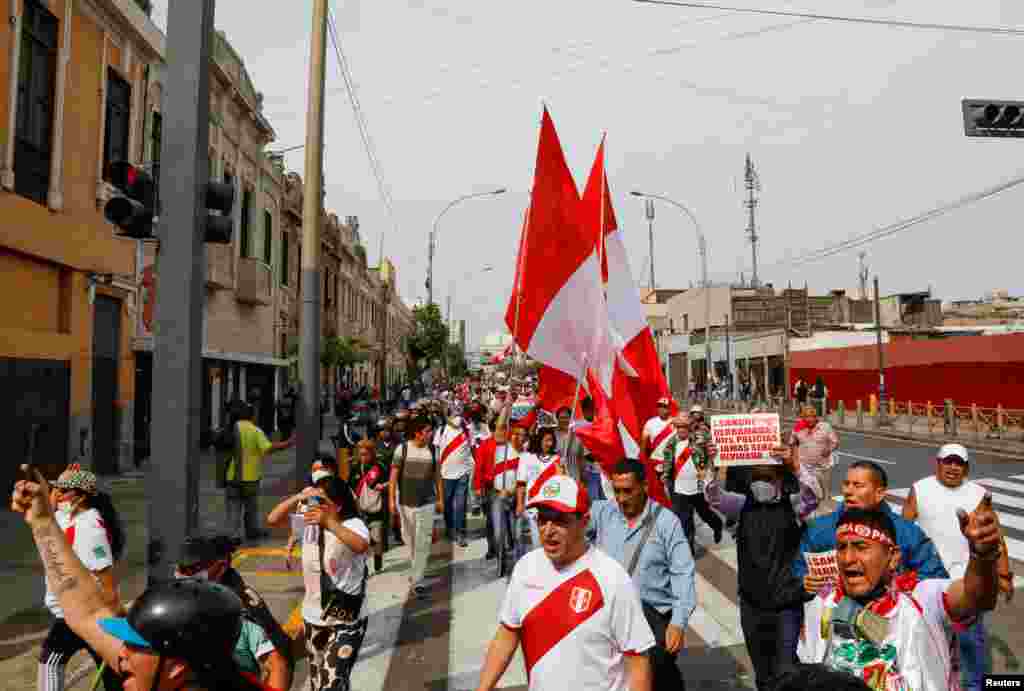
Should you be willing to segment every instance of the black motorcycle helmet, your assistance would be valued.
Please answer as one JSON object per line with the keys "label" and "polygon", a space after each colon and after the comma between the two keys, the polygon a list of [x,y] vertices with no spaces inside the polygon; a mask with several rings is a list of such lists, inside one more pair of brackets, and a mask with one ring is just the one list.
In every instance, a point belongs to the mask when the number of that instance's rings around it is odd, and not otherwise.
{"label": "black motorcycle helmet", "polygon": [[150,587],[137,599],[125,619],[102,619],[99,624],[107,633],[133,646],[152,649],[161,659],[154,688],[166,656],[185,660],[203,683],[209,685],[216,680],[238,679],[238,669],[233,660],[233,652],[242,628],[242,603],[237,595],[225,587],[206,581],[194,579],[182,579]]}

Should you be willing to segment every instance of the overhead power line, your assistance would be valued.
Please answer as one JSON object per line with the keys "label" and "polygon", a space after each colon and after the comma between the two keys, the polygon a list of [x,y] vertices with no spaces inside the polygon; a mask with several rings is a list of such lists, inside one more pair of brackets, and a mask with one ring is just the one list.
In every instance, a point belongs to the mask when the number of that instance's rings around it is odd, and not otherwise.
{"label": "overhead power line", "polygon": [[[329,34],[339,66],[340,71],[354,114],[361,139],[370,164],[371,170],[377,182],[379,193],[388,213],[396,234],[398,233],[398,225],[389,188],[385,183],[382,170],[358,95],[356,90],[347,59],[341,47],[333,9],[329,7],[328,22]],[[379,242],[379,264],[383,263],[384,241],[385,231],[382,229]]]}
{"label": "overhead power line", "polygon": [[919,22],[899,20],[833,15],[782,10],[737,7],[698,2],[687,2],[680,0],[633,0],[639,3],[665,5],[697,9],[718,10],[749,14],[792,17],[850,23],[932,30],[964,32],[1024,36],[1024,28],[996,27]]}
{"label": "overhead power line", "polygon": [[814,262],[851,250],[911,228],[921,223],[947,214],[958,209],[994,196],[1024,183],[1024,174],[979,192],[967,195],[952,202],[917,215],[822,249],[804,254],[789,260],[773,264],[773,266],[785,265],[798,266]]}

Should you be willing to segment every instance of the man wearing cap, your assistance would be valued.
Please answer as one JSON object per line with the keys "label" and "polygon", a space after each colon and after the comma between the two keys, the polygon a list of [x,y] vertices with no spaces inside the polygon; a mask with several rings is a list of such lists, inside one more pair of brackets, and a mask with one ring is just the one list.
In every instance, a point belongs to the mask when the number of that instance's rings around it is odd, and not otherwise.
{"label": "man wearing cap", "polygon": [[235,645],[234,658],[242,670],[260,678],[273,688],[285,690],[291,688],[294,666],[291,651],[291,640],[275,619],[260,594],[248,585],[231,565],[232,556],[239,543],[227,535],[210,535],[187,538],[175,574],[176,579],[192,578],[222,585],[239,597],[243,607],[243,614],[241,632]]}
{"label": "man wearing cap", "polygon": [[991,506],[991,497],[988,493],[973,512],[957,511],[958,525],[968,543],[969,559],[963,578],[919,580],[912,574],[897,575],[900,553],[896,540],[896,530],[889,513],[849,508],[839,520],[836,531],[838,578],[836,586],[821,592],[808,604],[798,650],[801,663],[821,663],[863,679],[871,689],[912,689],[916,691],[943,691],[960,687],[951,646],[953,633],[973,624],[981,612],[995,608],[998,594],[997,561],[1003,552],[998,519]]}
{"label": "man wearing cap", "polygon": [[696,606],[694,562],[686,533],[678,517],[648,497],[645,465],[636,459],[624,459],[612,470],[612,481],[615,492],[615,501],[598,501],[593,504],[591,519],[594,544],[626,569],[637,589],[646,619],[656,639],[656,645],[650,652],[654,688],[660,691],[682,690],[685,686],[677,661],[677,656],[684,646],[684,635],[688,620]]}
{"label": "man wearing cap", "polygon": [[12,494],[11,509],[24,516],[41,555],[46,576],[65,613],[67,624],[121,676],[126,691],[248,691],[269,690],[259,680],[239,670],[231,655],[241,629],[242,607],[240,599],[227,588],[195,579],[186,579],[149,588],[134,603],[126,618],[120,618],[107,602],[100,586],[75,554],[56,521],[48,497],[50,486],[38,470],[23,466],[23,470],[32,473],[33,480],[18,480]]}
{"label": "man wearing cap", "polygon": [[[971,512],[977,508],[987,492],[983,486],[967,479],[969,471],[969,452],[960,444],[952,443],[941,446],[936,457],[936,473],[914,483],[902,511],[902,518],[917,523],[933,542],[951,578],[963,578],[970,560],[970,546],[960,527],[958,511]],[[973,690],[983,688],[982,676],[990,670],[991,662],[988,658],[984,618],[980,616],[971,627],[959,633],[958,637],[963,673],[963,688]],[[1013,592],[1013,576],[1009,569],[1008,557],[1005,544],[997,565],[1001,589],[1010,597]]]}
{"label": "man wearing cap", "polygon": [[656,645],[631,578],[618,562],[585,540],[591,506],[585,491],[570,477],[553,476],[527,504],[537,512],[542,548],[529,553],[515,565],[500,613],[498,631],[490,644],[477,691],[493,691],[518,649],[521,645],[531,691],[652,691],[651,665],[647,653]]}
{"label": "man wearing cap", "polygon": [[660,474],[661,465],[665,447],[674,432],[670,421],[671,399],[666,396],[657,400],[657,415],[649,419],[643,427],[641,438],[641,451],[644,456],[653,459]]}

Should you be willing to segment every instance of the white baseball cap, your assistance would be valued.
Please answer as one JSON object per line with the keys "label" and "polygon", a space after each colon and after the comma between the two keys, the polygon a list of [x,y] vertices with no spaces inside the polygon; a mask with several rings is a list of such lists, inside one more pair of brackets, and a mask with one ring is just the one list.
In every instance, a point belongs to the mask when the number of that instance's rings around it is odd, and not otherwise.
{"label": "white baseball cap", "polygon": [[558,475],[545,482],[535,496],[527,501],[527,508],[534,508],[545,507],[564,513],[576,513],[585,514],[590,510],[590,500],[586,489],[578,484],[570,476]]}
{"label": "white baseball cap", "polygon": [[956,443],[950,443],[942,446],[939,450],[937,456],[937,460],[943,460],[950,457],[957,457],[961,459],[965,462],[969,462],[969,455],[967,450],[963,445]]}

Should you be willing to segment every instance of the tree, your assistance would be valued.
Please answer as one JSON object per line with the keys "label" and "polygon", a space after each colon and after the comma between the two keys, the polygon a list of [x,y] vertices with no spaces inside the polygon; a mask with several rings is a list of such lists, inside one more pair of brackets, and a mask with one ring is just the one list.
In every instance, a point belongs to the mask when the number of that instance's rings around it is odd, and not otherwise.
{"label": "tree", "polygon": [[442,358],[448,338],[448,330],[441,317],[440,307],[434,304],[413,307],[413,313],[415,329],[406,342],[407,351],[411,359],[417,362],[424,359],[428,362]]}
{"label": "tree", "polygon": [[449,343],[447,350],[447,361],[449,378],[456,379],[464,377],[468,372],[464,349],[460,343]]}

